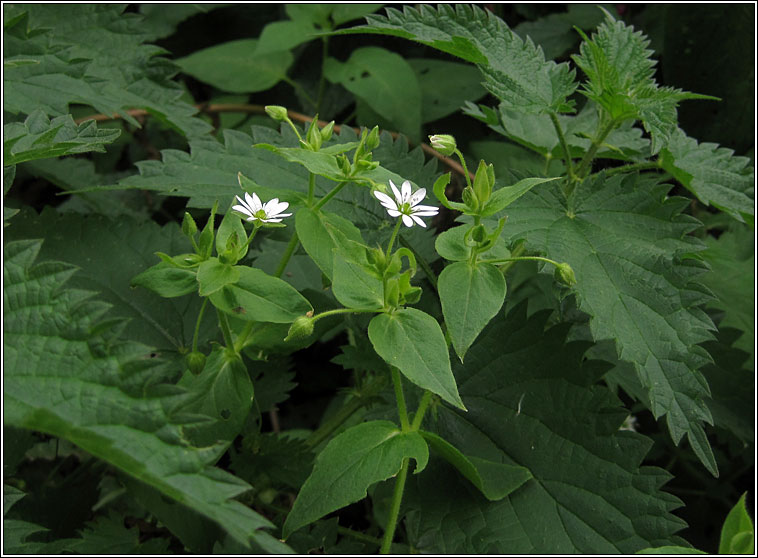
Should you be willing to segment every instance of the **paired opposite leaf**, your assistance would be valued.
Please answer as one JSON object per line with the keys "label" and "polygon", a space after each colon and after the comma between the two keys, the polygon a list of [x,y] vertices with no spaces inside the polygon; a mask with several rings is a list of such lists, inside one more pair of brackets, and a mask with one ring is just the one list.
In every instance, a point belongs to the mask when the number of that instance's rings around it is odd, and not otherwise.
{"label": "paired opposite leaf", "polygon": [[743,494],[737,503],[729,513],[723,525],[720,539],[719,554],[754,554],[754,529],[752,521],[747,512],[745,502],[746,494]]}
{"label": "paired opposite leaf", "polygon": [[428,460],[427,444],[418,432],[401,432],[396,425],[388,421],[373,421],[354,426],[334,437],[316,458],[313,471],[303,486],[283,527],[283,535],[285,539],[296,530],[334,511],[365,498],[369,487],[398,473],[405,458],[413,458],[416,462],[416,474],[424,469]]}
{"label": "paired opposite leaf", "polygon": [[422,388],[431,391],[458,408],[465,409],[458,392],[455,380],[451,370],[448,349],[440,326],[432,316],[414,308],[402,308],[390,314],[381,314],[373,318],[369,324],[368,335],[376,352],[389,364],[396,367],[411,381]]}
{"label": "paired opposite leaf", "polygon": [[485,326],[500,310],[504,302],[506,291],[506,282],[502,272],[492,264],[480,263],[473,265],[467,261],[459,261],[446,266],[440,274],[438,281],[438,290],[446,325],[456,352],[462,361],[465,353]]}
{"label": "paired opposite leaf", "polygon": [[4,125],[4,165],[6,166],[32,160],[94,151],[105,152],[104,145],[111,143],[117,139],[121,132],[116,129],[98,129],[95,120],[86,121],[77,125],[70,115],[59,116],[50,120],[43,111],[38,109],[28,116],[24,123],[10,123]]}
{"label": "paired opposite leaf", "polygon": [[348,253],[355,252],[355,246],[362,245],[363,241],[359,229],[349,221],[338,215],[308,208],[301,208],[296,215],[296,230],[301,243],[308,254],[329,279],[333,277],[333,266],[334,254]]}
{"label": "paired opposite leaf", "polygon": [[525,468],[465,455],[444,439],[431,432],[419,431],[432,448],[457,469],[465,477],[480,490],[489,501],[497,501],[506,497],[532,478],[531,472]]}

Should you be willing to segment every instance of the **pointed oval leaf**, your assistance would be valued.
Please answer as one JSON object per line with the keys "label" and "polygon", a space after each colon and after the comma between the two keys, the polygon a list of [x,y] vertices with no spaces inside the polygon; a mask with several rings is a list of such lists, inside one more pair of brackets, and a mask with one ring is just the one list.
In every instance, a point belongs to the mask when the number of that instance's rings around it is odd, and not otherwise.
{"label": "pointed oval leaf", "polygon": [[403,308],[391,314],[380,314],[372,319],[368,328],[368,335],[377,353],[389,364],[396,367],[413,383],[438,395],[453,405],[466,410],[460,398],[455,380],[451,370],[448,349],[440,326],[432,316],[414,308]]}
{"label": "pointed oval leaf", "polygon": [[333,511],[365,498],[369,487],[398,473],[405,458],[413,458],[416,462],[416,474],[424,469],[428,460],[427,444],[418,432],[403,432],[394,424],[388,421],[372,421],[349,428],[332,439],[316,459],[313,471],[303,486],[283,527],[284,539],[301,527],[314,521]]}
{"label": "pointed oval leaf", "polygon": [[227,285],[234,283],[239,279],[241,267],[223,263],[214,257],[202,262],[199,266],[197,272],[197,281],[199,285],[199,294],[202,296],[208,296]]}
{"label": "pointed oval leaf", "polygon": [[337,215],[308,208],[301,208],[296,215],[296,228],[300,241],[307,252],[328,278],[333,278],[333,269],[334,253],[355,253],[355,247],[351,242],[363,244],[361,234],[358,228],[346,219]]}

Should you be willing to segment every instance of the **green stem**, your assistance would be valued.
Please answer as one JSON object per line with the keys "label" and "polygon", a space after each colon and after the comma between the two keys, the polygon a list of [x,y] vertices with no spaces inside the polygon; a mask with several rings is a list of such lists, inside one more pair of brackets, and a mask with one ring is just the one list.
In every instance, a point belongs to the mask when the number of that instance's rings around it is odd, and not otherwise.
{"label": "green stem", "polygon": [[425,414],[432,399],[432,393],[429,391],[425,391],[422,397],[417,410],[414,416],[413,421],[411,425],[411,431],[417,431],[420,427],[422,422]]}
{"label": "green stem", "polygon": [[658,160],[653,162],[649,162],[632,164],[616,167],[605,171],[606,176],[614,176],[612,175],[628,172],[633,172],[643,170],[655,169],[662,168]]}
{"label": "green stem", "polygon": [[232,336],[227,316],[221,310],[217,309],[217,313],[220,327],[222,331],[226,347],[234,349],[234,345]]}
{"label": "green stem", "polygon": [[337,526],[337,531],[339,534],[347,536],[366,543],[373,544],[377,546],[381,546],[381,540],[375,537],[370,536],[348,528],[340,526]]}
{"label": "green stem", "polygon": [[406,403],[402,387],[402,381],[399,370],[395,367],[391,365],[391,372],[394,388],[402,431],[406,432],[410,430],[410,425],[408,417]]}
{"label": "green stem", "polygon": [[246,249],[250,245],[256,234],[258,230],[262,225],[258,225],[259,221],[255,221],[253,230],[250,233],[246,242]]}
{"label": "green stem", "polygon": [[240,353],[245,346],[245,344],[249,336],[252,332],[257,322],[247,322],[242,330],[238,336],[236,341],[234,344],[234,348],[235,352]]}
{"label": "green stem", "polygon": [[387,247],[386,254],[387,258],[389,258],[396,238],[402,221],[402,219],[398,218],[394,229]]}
{"label": "green stem", "polygon": [[413,247],[404,237],[400,236],[398,240],[400,244],[409,249],[414,255],[418,264],[424,272],[435,290],[437,290],[437,286],[438,280],[436,275],[424,257],[419,253]]}
{"label": "green stem", "polygon": [[278,278],[282,275],[288,263],[296,249],[299,243],[299,238],[296,230],[290,239],[290,240],[274,273],[274,276]]}
{"label": "green stem", "polygon": [[557,266],[560,264],[548,258],[534,256],[521,256],[517,257],[504,258],[493,260],[482,260],[481,263],[488,263],[496,265],[503,263],[509,262],[522,261],[543,261]]}
{"label": "green stem", "polygon": [[313,207],[314,210],[318,210],[322,207],[343,188],[348,182],[340,182],[318,202]]}
{"label": "green stem", "polygon": [[[549,115],[558,136],[559,142],[563,151],[568,175],[570,179],[574,180],[574,175],[572,159],[570,155],[570,150],[566,140],[561,126],[556,113],[550,111]],[[546,170],[549,163],[549,159],[548,158],[546,165]]]}
{"label": "green stem", "polygon": [[584,156],[581,161],[571,182],[576,182],[585,176],[599,148],[610,133],[617,125],[616,120],[612,119],[609,122],[592,141],[590,148]]}
{"label": "green stem", "polygon": [[315,321],[319,319],[333,315],[348,313],[379,313],[383,312],[383,309],[364,309],[342,308],[335,309],[329,310],[313,316],[313,320]]}
{"label": "green stem", "polygon": [[316,175],[313,173],[309,173],[309,189],[308,193],[307,204],[309,207],[312,206],[314,197],[315,189],[315,181]]}
{"label": "green stem", "polygon": [[[525,251],[525,246],[522,241],[514,250],[511,251],[512,257],[517,257]],[[517,262],[512,261],[507,263],[506,263],[499,268],[504,275],[507,274],[508,270]]]}
{"label": "green stem", "polygon": [[387,529],[384,535],[380,552],[382,554],[388,554],[390,550],[398,519],[405,485],[409,467],[409,457],[404,458],[399,472],[396,478],[387,525]]}
{"label": "green stem", "polygon": [[306,439],[305,444],[312,448],[316,447],[327,438],[358,410],[369,403],[384,387],[387,381],[386,375],[383,374],[376,377],[373,381],[363,388],[357,396],[350,400],[333,415],[328,419]]}
{"label": "green stem", "polygon": [[192,351],[195,352],[199,349],[197,347],[198,343],[199,331],[202,318],[208,301],[208,297],[204,297],[204,300],[198,315],[194,331],[192,346]]}
{"label": "green stem", "polygon": [[458,157],[461,162],[464,171],[464,175],[468,186],[473,189],[470,176],[467,167],[464,157],[460,150],[456,148],[454,152]]}

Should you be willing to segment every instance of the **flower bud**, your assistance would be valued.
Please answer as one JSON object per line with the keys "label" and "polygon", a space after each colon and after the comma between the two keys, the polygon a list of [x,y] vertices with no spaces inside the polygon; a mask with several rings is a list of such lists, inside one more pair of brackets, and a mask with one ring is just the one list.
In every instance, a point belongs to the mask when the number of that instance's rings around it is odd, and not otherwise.
{"label": "flower bud", "polygon": [[473,187],[476,194],[477,198],[482,205],[486,204],[490,197],[494,183],[494,170],[493,165],[486,165],[484,161],[481,159],[474,179]]}
{"label": "flower bud", "polygon": [[313,151],[318,151],[322,145],[323,139],[319,128],[317,122],[318,116],[317,114],[311,122],[307,131],[306,138],[307,142],[311,147]]}
{"label": "flower bud", "polygon": [[471,237],[477,244],[481,244],[483,242],[487,239],[487,234],[485,229],[483,225],[479,224],[472,229]]}
{"label": "flower bud", "polygon": [[554,274],[554,278],[559,282],[569,287],[574,286],[577,282],[573,270],[569,264],[564,262],[557,265]]}
{"label": "flower bud", "polygon": [[379,130],[378,126],[375,126],[368,135],[366,142],[366,150],[370,152],[374,149],[379,146],[380,142],[379,134]]}
{"label": "flower bud", "polygon": [[335,123],[334,121],[330,121],[325,127],[320,130],[320,132],[323,142],[326,142],[330,140],[333,134],[333,130]]}
{"label": "flower bud", "polygon": [[189,238],[192,238],[196,234],[198,229],[196,224],[194,220],[191,215],[186,211],[182,222],[182,230],[183,234]]}
{"label": "flower bud", "polygon": [[370,161],[366,159],[362,159],[357,162],[356,165],[357,168],[362,171],[369,171],[374,169],[379,166],[379,162]]}
{"label": "flower bud", "polygon": [[479,203],[476,195],[474,191],[471,187],[465,187],[462,193],[462,200],[468,207],[472,212],[478,211],[479,207]]}
{"label": "flower bud", "polygon": [[285,341],[304,339],[313,333],[314,327],[314,318],[306,315],[297,317],[289,329],[288,333],[284,340]]}
{"label": "flower bud", "polygon": [[185,362],[188,368],[192,373],[196,375],[200,373],[203,369],[205,365],[206,360],[206,356],[202,353],[198,351],[193,351],[185,356]]}
{"label": "flower bud", "polygon": [[285,107],[274,105],[268,105],[264,107],[265,112],[273,119],[277,121],[287,121],[288,117],[287,109]]}
{"label": "flower bud", "polygon": [[428,136],[432,147],[444,156],[449,156],[453,154],[457,147],[455,139],[452,135],[442,134]]}

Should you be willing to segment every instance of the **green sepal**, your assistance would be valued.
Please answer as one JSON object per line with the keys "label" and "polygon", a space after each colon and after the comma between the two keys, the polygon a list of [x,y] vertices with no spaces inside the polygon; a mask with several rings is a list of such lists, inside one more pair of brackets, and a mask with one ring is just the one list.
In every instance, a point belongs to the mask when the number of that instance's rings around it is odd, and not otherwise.
{"label": "green sepal", "polygon": [[204,259],[208,258],[212,255],[215,227],[215,217],[218,207],[218,200],[216,200],[213,206],[207,223],[200,235],[198,243],[198,254]]}
{"label": "green sepal", "polygon": [[494,184],[494,168],[492,164],[488,165],[485,164],[484,160],[480,160],[480,162],[476,172],[473,184],[473,189],[476,197],[480,204],[485,205],[490,198]]}

